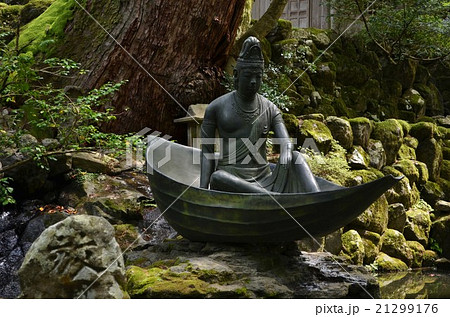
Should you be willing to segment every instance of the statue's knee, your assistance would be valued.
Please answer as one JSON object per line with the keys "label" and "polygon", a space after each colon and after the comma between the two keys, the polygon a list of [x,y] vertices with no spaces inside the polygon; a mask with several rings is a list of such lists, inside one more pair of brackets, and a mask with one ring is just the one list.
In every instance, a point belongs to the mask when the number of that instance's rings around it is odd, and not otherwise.
{"label": "statue's knee", "polygon": [[221,187],[221,185],[225,183],[225,178],[226,180],[227,176],[228,173],[224,171],[219,170],[214,172],[213,173],[210,178],[210,186],[213,188]]}

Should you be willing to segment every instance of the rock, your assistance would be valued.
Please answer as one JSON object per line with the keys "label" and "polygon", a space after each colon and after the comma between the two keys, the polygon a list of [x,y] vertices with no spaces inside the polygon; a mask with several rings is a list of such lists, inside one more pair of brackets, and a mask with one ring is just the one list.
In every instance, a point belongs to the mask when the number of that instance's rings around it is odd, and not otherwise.
{"label": "rock", "polygon": [[430,234],[430,238],[433,238],[442,250],[442,257],[450,258],[450,215],[446,216],[440,218],[432,223]]}
{"label": "rock", "polygon": [[423,256],[422,267],[431,267],[435,266],[435,262],[438,258],[438,254],[435,251],[431,250],[425,250],[425,251]]}
{"label": "rock", "polygon": [[438,200],[435,205],[435,211],[445,213],[450,213],[450,202],[445,201],[441,200]]}
{"label": "rock", "polygon": [[398,158],[401,160],[416,160],[416,156],[415,149],[405,144],[402,144],[399,150],[398,154]]}
{"label": "rock", "polygon": [[[400,203],[404,205],[407,210],[414,205],[420,198],[420,194],[415,184],[410,185],[409,179],[405,177],[398,182],[394,187],[385,192],[385,195],[389,204]],[[396,176],[403,175],[397,171],[391,167],[386,167],[382,170],[386,175],[389,174]],[[396,172],[400,174],[396,174]]]}
{"label": "rock", "polygon": [[379,170],[381,170],[386,164],[386,154],[382,144],[381,141],[375,140],[370,139],[368,143],[367,150],[370,160],[370,166]]}
{"label": "rock", "polygon": [[290,38],[292,31],[292,22],[287,20],[281,19],[280,18],[277,22],[276,26],[272,29],[266,37],[269,42],[273,43],[288,39]]}
{"label": "rock", "polygon": [[[405,138],[409,138],[414,139],[413,137],[409,136],[408,137],[411,127],[411,126],[407,121],[399,119],[397,119],[397,122],[401,125],[403,130],[403,136],[404,134]],[[406,140],[405,141],[404,139],[405,143],[407,143]],[[415,148],[417,147],[412,147]]]}
{"label": "rock", "polygon": [[409,179],[410,184],[416,183],[419,179],[420,176],[415,164],[413,160],[404,159],[398,161],[394,164],[392,166],[399,171]]}
{"label": "rock", "polygon": [[406,222],[406,211],[404,205],[400,203],[395,203],[390,205],[389,204],[388,215],[389,215],[388,228],[396,230],[402,233]]}
{"label": "rock", "polygon": [[44,147],[45,147],[47,151],[51,151],[57,148],[60,144],[58,140],[57,139],[47,138],[43,138],[41,142]]}
{"label": "rock", "polygon": [[367,148],[372,130],[372,126],[370,120],[366,118],[362,117],[358,118],[350,119],[349,122],[352,128],[353,136],[353,144],[362,146],[363,148]]}
{"label": "rock", "polygon": [[20,142],[19,144],[24,147],[28,147],[36,145],[39,143],[38,141],[33,135],[29,134],[24,134],[20,136],[19,141]]}
{"label": "rock", "polygon": [[394,66],[392,65],[389,67],[383,67],[383,77],[391,79],[400,82],[404,90],[408,89],[412,87],[415,80],[416,75],[416,71],[419,64],[418,61],[410,59],[406,59]]}
{"label": "rock", "polygon": [[322,98],[319,92],[315,91],[313,91],[310,96],[310,102],[311,106],[317,109],[322,103]]}
{"label": "rock", "polygon": [[443,160],[442,163],[440,173],[440,177],[444,178],[442,179],[450,180],[450,160]]}
{"label": "rock", "polygon": [[[417,139],[411,136],[407,135],[404,139],[404,144],[409,147],[415,149],[413,150],[417,149],[419,142]],[[400,122],[403,120],[397,120]]]}
{"label": "rock", "polygon": [[367,209],[353,221],[347,226],[350,228],[362,229],[382,234],[387,227],[388,221],[388,203],[386,197],[383,195],[378,199]]}
{"label": "rock", "polygon": [[402,233],[396,230],[391,229],[387,229],[383,234],[381,238],[381,246],[380,250],[390,256],[402,260],[407,266],[411,265],[413,257],[412,253],[407,244],[405,238]]}
{"label": "rock", "polygon": [[335,82],[336,78],[336,67],[334,63],[330,62],[320,63],[316,66],[316,72],[310,75],[312,81],[315,87],[319,87],[323,89],[324,92],[331,95],[334,91]]}
{"label": "rock", "polygon": [[422,267],[423,257],[424,257],[425,249],[422,244],[416,241],[407,241],[407,246],[411,249],[413,257],[411,267],[414,268],[418,268]]}
{"label": "rock", "polygon": [[289,113],[283,113],[282,115],[286,128],[288,131],[289,135],[295,135],[298,133],[299,127],[299,122],[298,118],[294,115]]}
{"label": "rock", "polygon": [[393,163],[396,160],[397,154],[402,144],[403,136],[403,129],[401,125],[394,119],[388,119],[388,120],[381,122],[375,124],[374,130],[372,134],[372,138],[375,139],[380,140],[382,143],[386,153],[386,163],[389,165]]}
{"label": "rock", "polygon": [[423,116],[425,113],[425,107],[426,103],[425,100],[417,90],[411,88],[407,90],[406,90],[402,97],[401,102],[401,106],[405,108],[402,110],[412,111],[419,117]]}
{"label": "rock", "polygon": [[[143,207],[140,201],[146,198],[146,193],[138,190],[136,184],[128,183],[126,178],[115,176],[111,176],[100,174],[84,174],[64,188],[61,192],[58,201],[61,205],[73,207],[80,212],[96,216],[101,216],[105,218],[113,224],[118,224],[129,221],[138,220],[142,218],[141,214]],[[148,182],[143,183],[148,186]]]}
{"label": "rock", "polygon": [[441,166],[443,158],[442,149],[438,142],[434,139],[428,139],[420,142],[418,147],[416,151],[417,159],[422,162],[424,162],[427,166],[429,174],[429,179],[435,182],[439,180]]}
{"label": "rock", "polygon": [[346,149],[350,149],[353,144],[353,134],[352,129],[350,124],[347,120],[334,116],[330,116],[326,119],[326,123],[329,128],[334,139],[338,141],[341,146]]}
{"label": "rock", "polygon": [[307,138],[311,138],[315,143],[317,147],[322,153],[326,154],[329,152],[333,138],[330,131],[327,126],[323,123],[319,121],[309,119],[305,120],[301,123],[300,130],[299,141],[302,145]]}
{"label": "rock", "polygon": [[446,258],[440,258],[435,261],[435,263],[436,267],[441,270],[450,271],[450,260]]}
{"label": "rock", "polygon": [[119,161],[106,155],[100,153],[94,152],[81,152],[72,154],[72,162],[73,168],[81,169],[87,172],[92,173],[113,174],[119,166]]}
{"label": "rock", "polygon": [[418,184],[422,185],[426,184],[427,181],[428,183],[429,177],[428,169],[425,163],[417,161],[414,161],[414,164],[419,173],[419,178],[417,182]]}
{"label": "rock", "polygon": [[119,246],[114,238],[114,228],[103,218],[84,215],[77,215],[66,219],[46,229],[34,243],[26,255],[19,272],[23,298],[123,298],[124,294],[121,287],[124,283],[124,263]]}
{"label": "rock", "polygon": [[407,218],[403,233],[404,233],[405,238],[412,241],[416,241],[420,242],[423,246],[427,246],[428,242],[428,237],[430,232],[431,222],[430,215],[428,211],[414,208],[407,211],[406,214]]}
{"label": "rock", "polygon": [[342,249],[341,254],[347,256],[352,263],[358,265],[362,265],[364,260],[364,245],[363,241],[357,231],[353,230],[349,230],[343,234],[341,238],[342,242]]}
{"label": "rock", "polygon": [[[334,259],[328,254],[303,252],[300,257],[294,244],[267,246],[261,245],[198,243],[196,248],[191,247],[192,243],[184,239],[168,240],[157,245],[152,245],[145,249],[131,251],[126,254],[126,260],[130,265],[127,272],[128,281],[126,290],[132,298],[295,298],[340,298],[350,296],[354,298],[368,297],[357,284],[358,282],[377,298],[377,288],[374,284],[374,279],[367,275],[367,269],[346,265],[339,256]],[[352,275],[344,274],[340,265]]]}
{"label": "rock", "polygon": [[370,161],[370,157],[369,156],[364,150],[361,146],[354,146],[349,156],[348,161],[349,166],[353,169],[367,169],[369,165]]}
{"label": "rock", "polygon": [[382,252],[380,252],[376,259],[374,263],[380,272],[387,272],[404,271],[408,270],[408,267],[404,262],[399,259],[391,257],[388,255]]}
{"label": "rock", "polygon": [[434,206],[438,200],[442,200],[445,198],[445,194],[439,184],[429,181],[422,186],[421,195],[421,196],[429,205]]}
{"label": "rock", "polygon": [[444,106],[442,100],[442,94],[438,89],[433,83],[429,82],[428,84],[415,84],[414,86],[423,98],[425,102],[426,108],[425,114],[428,116],[433,116],[440,115],[444,113]]}
{"label": "rock", "polygon": [[415,138],[420,142],[429,139],[433,138],[436,132],[436,125],[432,123],[428,122],[418,122],[418,123],[411,125],[410,134],[411,136]]}
{"label": "rock", "polygon": [[380,240],[380,235],[374,232],[366,231],[361,231],[359,233],[363,241],[364,249],[364,264],[368,265],[373,263],[378,255],[379,251],[379,247],[378,247]]}
{"label": "rock", "polygon": [[436,120],[437,124],[446,128],[450,128],[450,115],[446,115],[448,116],[440,116],[436,118]]}

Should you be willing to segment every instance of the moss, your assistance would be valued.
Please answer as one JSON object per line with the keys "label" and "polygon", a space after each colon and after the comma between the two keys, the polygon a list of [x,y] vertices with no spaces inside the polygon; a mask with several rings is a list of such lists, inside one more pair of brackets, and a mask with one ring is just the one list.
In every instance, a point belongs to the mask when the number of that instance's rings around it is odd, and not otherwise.
{"label": "moss", "polygon": [[403,144],[402,144],[398,152],[398,159],[403,160],[415,160],[416,158],[416,154],[414,148],[407,146],[409,145]]}
{"label": "moss", "polygon": [[396,230],[392,229],[387,229],[382,236],[380,241],[381,245],[381,251],[391,256],[399,259],[409,266],[412,261],[412,253],[407,245],[406,240],[402,233]]}
{"label": "moss", "polygon": [[316,72],[310,75],[311,79],[313,83],[316,88],[321,88],[325,93],[332,94],[334,91],[335,82],[336,78],[336,67],[334,63],[330,62],[324,63],[318,63],[316,66]]}
{"label": "moss", "polygon": [[363,265],[364,255],[364,245],[362,240],[360,236],[356,230],[350,230],[346,232],[341,236],[343,250],[341,252],[345,255],[347,255],[353,264],[359,265]]}
{"label": "moss", "polygon": [[432,138],[433,139],[426,139],[420,142],[418,147],[416,151],[417,159],[422,162],[426,164],[429,172],[429,176],[430,180],[434,181],[438,181],[440,177],[440,171],[443,158],[442,149],[439,143],[436,139]]}
{"label": "moss", "polygon": [[402,127],[404,136],[407,136],[408,135],[411,128],[411,126],[407,121],[403,120],[401,120],[397,119],[397,121]]}
{"label": "moss", "polygon": [[299,121],[297,117],[295,115],[287,113],[283,113],[282,116],[285,124],[288,131],[291,136],[295,136],[297,134],[299,127]]}
{"label": "moss", "polygon": [[446,180],[450,181],[450,160],[443,160],[442,162],[440,174],[441,178],[445,179]]}
{"label": "moss", "polygon": [[314,120],[304,120],[300,127],[300,144],[303,144],[306,138],[312,138],[321,153],[327,154],[331,147],[331,142],[333,139],[331,132],[327,126],[322,122]]}
{"label": "moss", "polygon": [[114,225],[115,231],[115,238],[121,248],[121,250],[125,250],[134,244],[139,236],[138,229],[134,226],[130,224],[121,224],[119,225]]}
{"label": "moss", "polygon": [[423,258],[425,251],[425,249],[419,242],[415,241],[407,241],[407,244],[409,248],[410,248],[412,252],[413,258],[411,266],[413,268],[418,268],[422,267]]}
{"label": "moss", "polygon": [[428,122],[419,122],[417,123],[412,125],[411,128],[410,132],[411,136],[417,138],[419,142],[426,139],[432,139],[436,131],[436,126],[434,123]]}
{"label": "moss", "polygon": [[355,118],[349,119],[349,122],[352,128],[353,135],[354,139],[353,141],[354,145],[359,145],[363,147],[363,148],[367,148],[368,144],[373,128],[372,122],[368,119],[364,117],[359,117]]}
{"label": "moss", "polygon": [[444,147],[443,149],[442,147],[443,159],[446,160],[450,160],[450,148],[448,147]]}
{"label": "moss", "polygon": [[404,230],[404,235],[408,240],[420,242],[422,245],[426,246],[428,242],[428,238],[431,226],[431,221],[429,211],[416,208],[412,208],[406,212],[407,218]]}
{"label": "moss", "polygon": [[376,139],[381,141],[386,152],[386,160],[388,165],[393,163],[396,160],[397,154],[402,144],[403,136],[403,129],[396,119],[389,119],[382,122],[375,123],[374,130],[372,134],[372,138]]}
{"label": "moss", "polygon": [[411,136],[406,136],[404,139],[404,144],[414,149],[418,149],[417,148],[419,144],[419,143],[417,139]]}
{"label": "moss", "polygon": [[404,262],[399,259],[394,258],[382,252],[380,252],[377,257],[374,263],[378,270],[382,272],[383,272],[407,271],[408,267]]}
{"label": "moss", "polygon": [[48,52],[48,48],[44,46],[45,43],[56,42],[62,39],[64,34],[64,29],[67,23],[72,17],[75,4],[74,0],[55,0],[52,4],[44,13],[23,27],[20,38],[19,46],[35,53],[42,51],[43,52]]}
{"label": "moss", "polygon": [[431,250],[425,250],[424,254],[423,255],[422,267],[431,267],[435,265],[435,261],[437,260],[439,256],[438,255],[435,251]]}
{"label": "moss", "polygon": [[450,128],[447,128],[442,126],[438,126],[438,133],[440,137],[440,139],[445,140],[450,140]]}
{"label": "moss", "polygon": [[417,161],[414,162],[414,163],[419,173],[419,175],[418,184],[422,185],[426,183],[429,180],[429,176],[428,169],[425,163]]}
{"label": "moss", "polygon": [[420,176],[419,172],[414,163],[414,161],[407,159],[403,159],[398,161],[393,165],[394,168],[398,170],[408,178],[410,182],[410,184],[414,183],[418,181]]}

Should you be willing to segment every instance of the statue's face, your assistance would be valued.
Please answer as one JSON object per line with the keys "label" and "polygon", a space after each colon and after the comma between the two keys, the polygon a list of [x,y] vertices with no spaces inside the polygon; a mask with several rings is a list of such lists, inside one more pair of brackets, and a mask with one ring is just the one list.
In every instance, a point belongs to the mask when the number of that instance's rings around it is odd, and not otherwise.
{"label": "statue's face", "polygon": [[238,73],[237,82],[237,86],[236,88],[242,95],[251,96],[258,92],[262,82],[262,78],[263,72],[261,68],[242,68]]}

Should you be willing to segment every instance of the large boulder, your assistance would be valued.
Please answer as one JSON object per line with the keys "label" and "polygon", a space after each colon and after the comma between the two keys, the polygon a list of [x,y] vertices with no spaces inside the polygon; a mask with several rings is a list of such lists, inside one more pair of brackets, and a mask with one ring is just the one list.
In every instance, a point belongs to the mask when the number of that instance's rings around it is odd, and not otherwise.
{"label": "large boulder", "polygon": [[432,224],[431,228],[430,237],[435,240],[442,250],[442,256],[450,259],[450,215],[442,217],[437,220]]}
{"label": "large boulder", "polygon": [[353,134],[353,144],[362,146],[363,148],[367,148],[372,131],[372,125],[369,119],[362,117],[360,118],[354,118],[349,120],[349,122],[351,126]]}
{"label": "large boulder", "polygon": [[22,297],[27,298],[124,298],[124,293],[121,288],[124,284],[124,264],[120,248],[114,237],[114,229],[104,218],[84,215],[76,215],[68,218],[46,229],[34,243],[26,255],[23,263],[19,271],[19,275],[22,289]]}
{"label": "large boulder", "polygon": [[420,142],[429,139],[433,138],[436,133],[436,125],[430,122],[419,122],[412,125],[411,126],[410,132],[409,132],[411,136],[415,138]]}
{"label": "large boulder", "polygon": [[418,147],[416,151],[417,158],[419,161],[424,162],[427,166],[429,174],[429,179],[434,182],[438,181],[440,177],[440,171],[443,158],[442,148],[437,140],[433,138],[427,139],[420,142]]}
{"label": "large boulder", "polygon": [[377,257],[374,263],[378,270],[382,272],[383,272],[407,271],[408,267],[404,262],[399,259],[390,256],[382,252],[380,252]]}
{"label": "large boulder", "polygon": [[391,229],[387,229],[384,233],[381,238],[381,251],[392,257],[397,258],[403,261],[406,265],[410,266],[412,262],[413,256],[411,251],[407,244],[406,240],[402,233],[396,230]]}
{"label": "large boulder", "polygon": [[111,174],[115,172],[119,167],[119,162],[118,160],[98,152],[80,152],[72,154],[72,162],[73,168],[77,168],[83,170],[87,172],[96,173]]}
{"label": "large boulder", "polygon": [[372,138],[376,139],[381,141],[386,152],[386,163],[389,165],[393,163],[396,160],[397,154],[402,144],[403,136],[403,128],[397,120],[393,119],[388,119],[388,120],[381,122],[375,124],[374,130],[372,134]]}
{"label": "large boulder", "polygon": [[406,214],[407,217],[405,227],[403,232],[406,239],[413,241],[419,241],[423,246],[427,246],[431,223],[430,215],[428,211],[415,208],[407,211]]}
{"label": "large boulder", "polygon": [[422,267],[422,264],[425,252],[425,249],[423,245],[416,241],[407,241],[407,244],[409,248],[410,248],[412,252],[413,258],[411,266],[413,268],[418,268]]}
{"label": "large boulder", "polygon": [[338,141],[341,146],[346,149],[350,149],[353,144],[353,135],[352,128],[350,124],[347,120],[334,116],[330,116],[326,119],[326,123],[331,132],[334,139]]}
{"label": "large boulder", "polygon": [[342,249],[341,254],[347,257],[354,264],[358,265],[362,265],[364,260],[365,251],[364,250],[364,245],[363,241],[360,236],[356,230],[349,230],[343,234],[341,238],[342,240]]}

